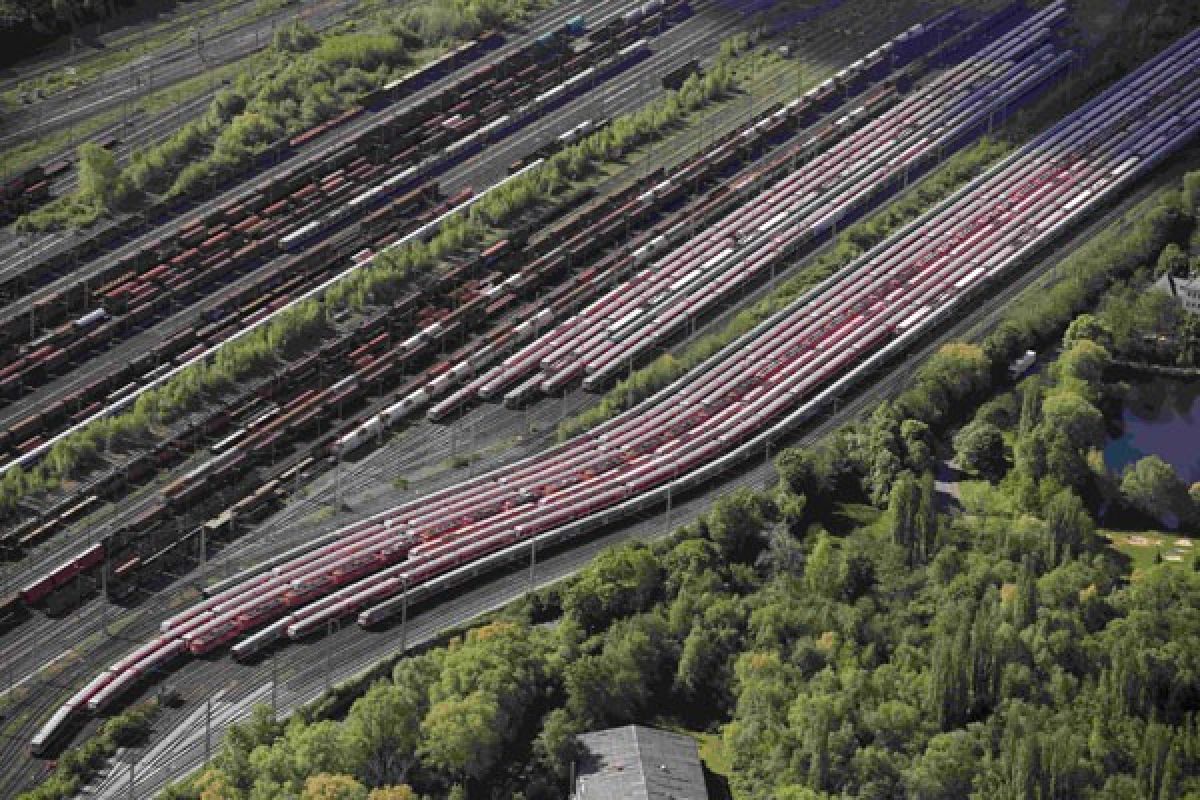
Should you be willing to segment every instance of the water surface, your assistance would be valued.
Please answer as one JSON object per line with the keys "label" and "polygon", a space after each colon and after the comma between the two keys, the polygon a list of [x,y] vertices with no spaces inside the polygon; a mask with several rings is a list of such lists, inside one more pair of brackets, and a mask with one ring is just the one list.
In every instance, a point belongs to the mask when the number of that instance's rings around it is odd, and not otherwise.
{"label": "water surface", "polygon": [[1110,440],[1104,451],[1106,468],[1118,475],[1127,466],[1148,455],[1157,455],[1172,466],[1186,484],[1200,482],[1200,381],[1180,381],[1159,378],[1133,386],[1127,396],[1122,418],[1124,432],[1118,437]]}

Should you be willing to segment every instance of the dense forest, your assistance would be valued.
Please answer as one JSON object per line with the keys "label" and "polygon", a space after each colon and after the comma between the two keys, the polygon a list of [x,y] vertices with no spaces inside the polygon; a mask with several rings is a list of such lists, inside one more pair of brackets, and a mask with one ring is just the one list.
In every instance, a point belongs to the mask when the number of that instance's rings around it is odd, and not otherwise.
{"label": "dense forest", "polygon": [[[948,344],[920,369],[909,389],[813,449],[788,449],[777,455],[777,483],[723,495],[700,520],[650,544],[633,543],[608,551],[573,580],[531,597],[448,644],[397,661],[384,679],[345,686],[283,724],[264,709],[234,731],[211,767],[166,792],[169,798],[561,797],[580,731],[637,721],[703,735],[705,756],[736,798],[909,797],[925,799],[1146,798],[1169,800],[1200,796],[1200,573],[1173,563],[1135,571],[1096,531],[1095,510],[1120,505],[1142,514],[1147,524],[1195,519],[1199,499],[1168,469],[1140,462],[1120,477],[1106,473],[1097,452],[1127,386],[1112,367],[1112,357],[1167,363],[1189,359],[1196,342],[1154,335],[1179,313],[1174,300],[1141,290],[1163,269],[1192,269],[1179,257],[1199,244],[1200,173],[1159,193],[1058,265],[1059,282],[1018,307],[982,344]],[[1053,341],[1060,354],[1045,370],[1013,386],[1004,370],[1012,350]],[[959,502],[933,479],[938,463],[952,456],[960,466]]]}

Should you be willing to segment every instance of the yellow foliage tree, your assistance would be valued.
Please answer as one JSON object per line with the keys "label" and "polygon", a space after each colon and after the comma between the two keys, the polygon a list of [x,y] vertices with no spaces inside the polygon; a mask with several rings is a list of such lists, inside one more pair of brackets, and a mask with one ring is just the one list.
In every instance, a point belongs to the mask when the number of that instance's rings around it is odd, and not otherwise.
{"label": "yellow foliage tree", "polygon": [[371,791],[368,796],[368,800],[417,800],[417,794],[407,785],[399,785],[378,788]]}
{"label": "yellow foliage tree", "polygon": [[323,773],[311,776],[307,779],[300,800],[365,800],[367,793],[365,787],[351,776],[342,774],[332,774]]}

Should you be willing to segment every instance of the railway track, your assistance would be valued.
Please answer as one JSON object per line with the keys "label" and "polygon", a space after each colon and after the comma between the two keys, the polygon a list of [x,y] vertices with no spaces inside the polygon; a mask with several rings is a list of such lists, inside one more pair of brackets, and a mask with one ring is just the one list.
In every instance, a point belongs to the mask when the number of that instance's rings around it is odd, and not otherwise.
{"label": "railway track", "polygon": [[[74,371],[68,376],[54,379],[50,386],[37,391],[29,400],[36,401],[39,406],[52,405],[56,399],[66,402],[82,388],[94,387],[98,376],[109,374],[109,365],[114,362],[124,362],[146,351],[146,347],[154,337],[168,339],[197,323],[176,316],[154,328],[153,334],[148,332],[140,335],[140,344],[122,344],[115,350],[109,351],[102,359],[88,367]],[[540,135],[546,126],[538,121],[533,125],[519,131],[517,135],[505,141],[507,148],[524,147],[531,139]],[[677,44],[688,47],[699,43],[700,38],[710,38],[712,31],[698,25],[694,34],[667,42],[667,52]],[[6,421],[11,424],[19,418],[19,411],[11,411],[0,415],[0,422]],[[660,52],[651,57],[651,65],[664,54]],[[51,435],[54,431],[43,429],[45,437]],[[242,283],[249,282],[252,278],[243,278]],[[216,304],[209,302],[209,308]]]}
{"label": "railway track", "polygon": [[[982,286],[982,275],[1000,273],[1037,250],[1083,212],[1089,200],[1113,194],[1200,130],[1200,75],[1194,72],[1193,51],[1200,51],[1200,34],[1184,41],[1031,144],[921,220],[762,325],[701,371],[638,407],[534,461],[519,462],[502,473],[487,475],[349,527],[336,546],[288,561],[282,578],[246,579],[240,587],[165,621],[159,647],[184,645],[194,654],[205,653],[247,630],[279,616],[274,598],[301,592],[300,608],[284,619],[288,638],[298,639],[357,610],[361,626],[373,625],[397,612],[393,575],[403,575],[406,588],[448,569],[556,528],[567,534],[611,523],[615,516],[651,507],[675,487],[684,491],[732,468],[780,433],[807,421],[828,399],[919,338]],[[404,563],[384,570],[373,558],[366,577],[314,602],[306,587],[330,569],[356,570],[370,543],[386,536],[386,549],[403,548]],[[148,656],[126,672],[114,667],[113,688],[167,662],[169,657]],[[854,300],[875,298],[882,285],[899,299],[895,304],[861,304]],[[849,302],[859,321],[820,312]],[[90,709],[114,690],[82,691]],[[746,388],[744,362],[754,366],[755,387]],[[1002,38],[978,63],[1008,47]],[[890,321],[879,325],[862,324],[869,313]],[[872,354],[859,364],[846,360],[869,349]],[[889,271],[872,272],[872,263],[889,263]],[[952,284],[958,299],[946,300]]]}
{"label": "railway track", "polygon": [[[240,186],[187,208],[147,232],[135,232],[131,240],[108,250],[96,259],[90,270],[95,271],[181,230],[193,221],[214,212],[242,190]],[[44,237],[42,244],[25,243],[19,256],[8,260],[0,274],[0,279],[64,252],[73,239],[69,234]],[[598,6],[581,0],[566,0],[541,15],[533,27],[540,30],[556,27],[584,12],[602,14],[614,9],[623,9],[636,5],[625,0],[610,0]],[[247,179],[269,181],[281,175],[298,163],[318,161],[337,147],[331,146],[329,137],[324,137],[298,151],[295,155]],[[0,312],[0,321],[8,320],[28,306],[44,300],[64,288],[75,277],[67,275],[21,296],[19,304],[11,300]],[[340,141],[359,135],[373,123],[374,115],[367,114],[339,128],[336,139]],[[494,52],[494,57],[504,56],[532,43],[537,37],[536,32],[513,35],[504,45]],[[452,85],[458,76],[452,74],[444,76],[423,89],[418,97],[427,97]]]}
{"label": "railway track", "polygon": [[[271,704],[273,675],[279,678],[274,694],[279,714],[286,714],[321,694],[328,682],[337,683],[399,650],[394,626],[387,636],[376,636],[348,626],[318,640],[279,650],[270,658],[226,670],[207,663],[188,666],[214,673],[208,681],[200,681],[201,692],[219,685],[223,706],[214,706],[209,749],[214,750],[234,718],[226,709],[237,709],[244,719],[253,703]],[[891,365],[872,384],[848,398],[836,411],[814,421],[809,429],[779,442],[781,446],[809,446],[870,409],[875,403],[895,393],[912,378],[911,364],[920,363],[945,342],[959,339],[970,331],[994,325],[1017,294],[1049,276],[1055,262],[1151,193],[1154,187],[1147,184],[1057,249],[1054,257],[1037,262],[1033,269],[987,299],[978,311],[944,330],[905,360]],[[164,718],[159,726],[166,734],[136,757],[135,792],[147,796],[204,763],[205,706],[198,701]],[[485,578],[463,595],[442,600],[434,607],[413,608],[409,620],[406,643],[413,648],[437,639],[442,631],[465,624],[488,610],[501,607],[529,590],[528,568],[521,566]],[[605,547],[631,540],[646,540],[667,534],[668,516],[662,508],[563,553],[538,558],[534,584],[538,588],[575,573]],[[669,520],[672,526],[685,525],[702,516],[716,498],[743,486],[760,488],[774,480],[773,466],[759,462],[699,493],[677,497]],[[128,793],[128,762],[135,754],[123,753],[116,760],[93,796],[118,800]],[[519,427],[521,413],[484,406],[469,413],[474,416],[495,412]],[[553,400],[538,404],[545,422],[553,417]],[[329,651],[352,654],[347,660],[324,661],[322,654]],[[378,648],[367,649],[359,640],[374,641]]]}
{"label": "railway track", "polygon": [[83,610],[82,608],[82,613],[87,613],[89,612],[85,612],[84,608]]}
{"label": "railway track", "polygon": [[[142,506],[134,506],[134,509],[138,510],[142,509]],[[354,488],[352,487],[347,487],[350,488]],[[287,463],[286,464],[287,466]]]}
{"label": "railway track", "polygon": [[[60,558],[62,554],[58,552],[54,552],[49,558],[51,559],[56,558]],[[536,139],[536,133],[529,133],[527,139]],[[580,103],[587,103],[587,100],[581,100]],[[89,529],[95,532],[97,530],[93,527]],[[533,146],[531,141],[529,146]],[[469,163],[467,167],[472,167]],[[128,515],[125,515],[125,518],[128,518]],[[138,506],[139,510],[142,506]],[[574,124],[574,122],[571,123]],[[565,109],[568,110],[570,109]]]}

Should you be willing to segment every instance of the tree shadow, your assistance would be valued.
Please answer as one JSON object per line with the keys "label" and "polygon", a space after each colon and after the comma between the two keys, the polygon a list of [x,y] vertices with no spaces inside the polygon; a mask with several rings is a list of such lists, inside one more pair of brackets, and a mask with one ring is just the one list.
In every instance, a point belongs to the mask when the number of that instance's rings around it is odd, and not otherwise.
{"label": "tree shadow", "polygon": [[715,773],[706,766],[702,765],[706,790],[709,800],[732,800],[732,792],[728,780],[725,776]]}

